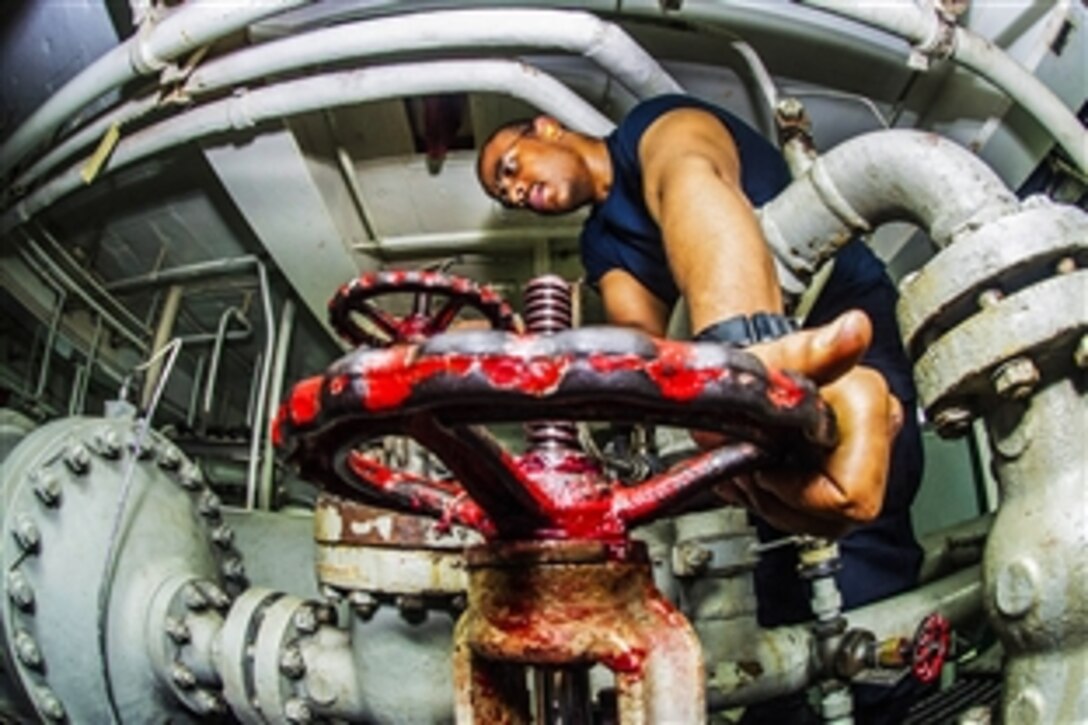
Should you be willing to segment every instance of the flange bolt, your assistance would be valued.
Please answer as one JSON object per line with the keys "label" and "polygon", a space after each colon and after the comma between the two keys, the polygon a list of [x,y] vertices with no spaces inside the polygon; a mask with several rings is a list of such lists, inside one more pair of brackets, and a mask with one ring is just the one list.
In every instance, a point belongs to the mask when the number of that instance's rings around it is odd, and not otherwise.
{"label": "flange bolt", "polygon": [[300,678],[304,675],[306,668],[304,659],[300,648],[296,646],[288,646],[281,654],[279,662],[280,670],[284,675],[292,679],[296,679]]}
{"label": "flange bolt", "polygon": [[304,701],[297,698],[286,701],[285,705],[284,714],[288,722],[295,723],[303,725],[311,722],[313,717],[312,712],[308,704]]}
{"label": "flange bolt", "polygon": [[38,706],[40,711],[49,719],[53,721],[60,721],[64,720],[66,715],[65,710],[61,702],[49,687],[38,687]]}
{"label": "flange bolt", "polygon": [[103,457],[111,460],[115,460],[120,456],[121,448],[121,444],[120,439],[116,431],[111,427],[103,427],[96,432],[93,439],[93,445],[96,452]]}
{"label": "flange bolt", "polygon": [[36,495],[43,505],[50,507],[54,507],[59,503],[61,495],[61,482],[58,476],[52,471],[43,469],[34,476],[34,490]]}
{"label": "flange bolt", "polygon": [[90,464],[90,454],[86,446],[80,443],[76,443],[69,446],[65,452],[64,457],[64,461],[68,468],[74,473],[78,475],[84,474],[89,470]]}
{"label": "flange bolt", "polygon": [[40,650],[34,638],[26,631],[21,629],[16,632],[14,642],[17,656],[19,660],[24,666],[34,669],[40,669],[42,664],[42,658]]}
{"label": "flange bolt", "polygon": [[32,553],[39,551],[41,544],[41,536],[38,528],[30,517],[26,513],[21,513],[16,518],[14,523],[13,534],[18,544],[24,551]]}
{"label": "flange bolt", "polygon": [[34,593],[31,584],[23,573],[18,570],[11,570],[7,576],[7,587],[9,598],[15,606],[24,611],[29,611],[34,606]]}
{"label": "flange bolt", "polygon": [[190,641],[191,635],[189,628],[184,621],[175,617],[167,617],[164,625],[166,633],[176,644],[183,645]]}
{"label": "flange bolt", "polygon": [[191,689],[196,686],[197,679],[192,670],[180,663],[175,663],[171,669],[171,677],[173,681],[180,689],[185,690]]}

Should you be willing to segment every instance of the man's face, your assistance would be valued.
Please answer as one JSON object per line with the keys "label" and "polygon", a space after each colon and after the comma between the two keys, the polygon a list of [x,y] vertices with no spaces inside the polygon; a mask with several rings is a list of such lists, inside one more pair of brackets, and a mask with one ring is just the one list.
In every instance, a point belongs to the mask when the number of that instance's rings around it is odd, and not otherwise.
{"label": "man's face", "polygon": [[572,149],[547,132],[541,132],[539,124],[529,124],[521,128],[508,128],[496,134],[480,153],[479,174],[484,191],[508,208],[528,208],[538,213],[559,214],[571,211],[591,200],[592,187],[589,172],[580,156]]}

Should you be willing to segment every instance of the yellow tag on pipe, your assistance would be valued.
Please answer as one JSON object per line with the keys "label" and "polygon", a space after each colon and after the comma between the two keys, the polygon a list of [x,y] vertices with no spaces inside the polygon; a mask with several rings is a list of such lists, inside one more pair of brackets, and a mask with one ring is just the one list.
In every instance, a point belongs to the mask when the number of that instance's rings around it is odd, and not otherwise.
{"label": "yellow tag on pipe", "polygon": [[114,122],[103,136],[96,149],[81,170],[81,177],[86,184],[90,184],[97,176],[109,158],[120,138],[120,131],[119,124]]}

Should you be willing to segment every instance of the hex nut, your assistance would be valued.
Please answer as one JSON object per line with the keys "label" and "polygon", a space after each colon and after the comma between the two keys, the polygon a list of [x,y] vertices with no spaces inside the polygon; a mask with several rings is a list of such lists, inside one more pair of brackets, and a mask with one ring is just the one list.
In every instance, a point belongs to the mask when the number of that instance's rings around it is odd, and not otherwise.
{"label": "hex nut", "polygon": [[299,679],[305,674],[306,668],[305,661],[299,647],[293,645],[285,648],[280,655],[279,663],[280,671],[286,676],[292,679]]}
{"label": "hex nut", "polygon": [[178,687],[183,690],[189,690],[196,686],[197,680],[196,675],[187,667],[180,663],[174,663],[171,669],[171,678]]}
{"label": "hex nut", "polygon": [[42,658],[40,650],[36,642],[30,633],[22,629],[18,629],[14,638],[14,643],[17,656],[20,662],[26,667],[37,670],[41,668],[42,664]]}
{"label": "hex nut", "polygon": [[232,600],[229,595],[220,588],[215,582],[208,580],[202,580],[199,584],[204,594],[210,602],[212,607],[218,610],[224,610],[229,608]]}
{"label": "hex nut", "polygon": [[7,589],[9,598],[15,606],[24,611],[29,611],[33,608],[34,602],[34,594],[33,589],[28,579],[22,571],[16,569],[9,571],[7,578]]}
{"label": "hex nut", "polygon": [[370,593],[362,591],[354,591],[349,596],[349,602],[358,616],[367,621],[374,616],[380,604],[378,600]]}
{"label": "hex nut", "polygon": [[244,564],[241,558],[237,556],[231,556],[222,561],[221,569],[225,578],[232,581],[240,581],[245,579],[245,569]]}
{"label": "hex nut", "polygon": [[67,466],[74,474],[81,475],[85,474],[89,470],[91,461],[90,454],[86,446],[81,443],[74,443],[68,447],[64,454],[64,461]]}
{"label": "hex nut", "polygon": [[201,470],[197,464],[189,462],[180,469],[178,477],[179,484],[186,490],[195,491],[203,484],[203,478]]}
{"label": "hex nut", "polygon": [[176,644],[183,645],[189,642],[191,637],[191,633],[186,623],[182,620],[175,617],[167,617],[165,621],[164,626],[166,633]]}
{"label": "hex nut", "polygon": [[209,519],[217,519],[220,514],[221,505],[219,497],[209,489],[205,489],[201,494],[198,505],[198,509],[201,515]]}
{"label": "hex nut", "polygon": [[176,471],[180,467],[182,458],[179,450],[175,447],[171,445],[162,445],[158,452],[158,465],[163,469],[167,471]]}
{"label": "hex nut", "polygon": [[59,504],[61,496],[61,481],[54,471],[43,469],[33,475],[34,480],[33,489],[40,502],[47,507],[54,507]]}
{"label": "hex nut", "polygon": [[193,693],[193,701],[198,713],[206,715],[222,715],[227,713],[227,706],[222,696],[215,692],[207,690],[201,689]]}
{"label": "hex nut", "polygon": [[53,721],[60,721],[65,719],[66,715],[63,705],[59,699],[50,688],[43,686],[38,688],[37,695],[38,708],[47,718]]}
{"label": "hex nut", "polygon": [[973,414],[969,409],[961,406],[949,406],[936,412],[933,417],[933,421],[939,435],[944,438],[951,438],[961,436],[969,429]]}
{"label": "hex nut", "polygon": [[1023,357],[1017,357],[1006,362],[995,371],[992,378],[995,391],[999,396],[1012,400],[1021,400],[1030,396],[1038,383],[1040,378],[1039,370],[1029,358]]}
{"label": "hex nut", "polygon": [[318,624],[318,619],[313,607],[307,604],[300,607],[294,614],[292,620],[296,630],[305,635],[313,634],[317,630]]}
{"label": "hex nut", "polygon": [[16,516],[12,532],[15,539],[19,546],[26,552],[31,553],[35,553],[39,551],[41,547],[41,535],[39,529],[31,518],[24,512]]}
{"label": "hex nut", "polygon": [[106,426],[99,429],[95,434],[93,440],[93,445],[95,452],[107,459],[114,460],[120,456],[121,450],[121,443],[116,431],[111,427]]}
{"label": "hex nut", "polygon": [[194,582],[190,582],[185,585],[182,595],[184,603],[189,610],[199,611],[207,608],[209,603],[202,589]]}
{"label": "hex nut", "polygon": [[303,725],[312,721],[312,712],[309,706],[304,700],[297,698],[293,698],[285,702],[284,715],[288,722],[295,723]]}
{"label": "hex nut", "polygon": [[1088,335],[1084,335],[1079,340],[1076,348],[1074,352],[1074,362],[1078,368],[1083,369],[1088,368]]}
{"label": "hex nut", "polygon": [[213,542],[221,548],[228,549],[232,546],[234,538],[234,531],[225,523],[220,523],[211,530],[210,535]]}

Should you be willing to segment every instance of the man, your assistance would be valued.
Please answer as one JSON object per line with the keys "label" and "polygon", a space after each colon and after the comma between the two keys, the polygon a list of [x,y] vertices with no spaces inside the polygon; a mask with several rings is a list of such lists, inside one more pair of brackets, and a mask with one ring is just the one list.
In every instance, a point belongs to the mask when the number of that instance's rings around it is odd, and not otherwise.
{"label": "man", "polygon": [[[764,520],[757,523],[764,540],[782,536],[779,530],[837,536],[851,526],[857,527],[840,541],[845,567],[839,582],[848,609],[912,587],[922,558],[911,529],[908,510],[920,480],[922,452],[913,409],[915,391],[894,318],[895,290],[879,262],[860,241],[845,246],[806,323],[818,327],[790,334],[772,258],[752,207],[770,201],[791,179],[779,151],[731,113],[687,96],[663,96],[638,104],[605,140],[573,132],[547,116],[498,129],[481,150],[476,171],[486,192],[505,205],[553,215],[592,205],[580,242],[588,282],[600,289],[608,321],[663,337],[671,308],[682,295],[697,339],[745,345],[768,365],[795,370],[815,380],[839,419],[842,441],[817,471],[764,473],[732,482],[722,491],[729,501],[746,505]],[[794,552],[783,549],[762,558],[757,576],[761,623],[767,626],[804,620],[809,615],[807,593],[795,574]]]}

